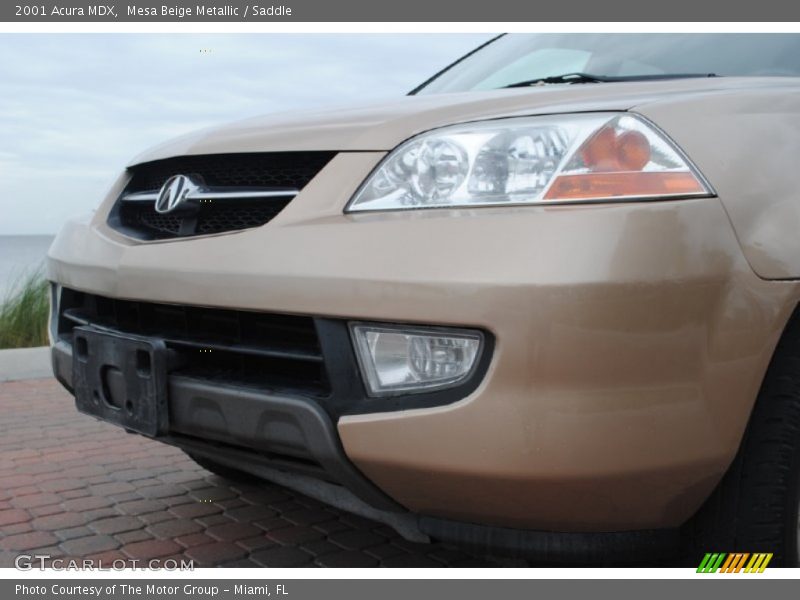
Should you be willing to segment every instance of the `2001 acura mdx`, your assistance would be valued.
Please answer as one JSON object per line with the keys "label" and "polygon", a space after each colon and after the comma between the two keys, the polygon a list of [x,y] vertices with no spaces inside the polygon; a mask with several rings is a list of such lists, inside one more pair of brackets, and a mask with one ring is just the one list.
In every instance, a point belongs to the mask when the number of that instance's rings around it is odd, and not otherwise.
{"label": "2001 acura mdx", "polygon": [[66,224],[49,251],[54,371],[84,413],[182,448],[203,466],[222,474],[252,473],[390,524],[411,540],[437,539],[557,561],[642,561],[714,551],[775,553],[772,564],[797,565],[800,468],[800,35],[561,35],[497,37],[395,102],[343,110],[274,115],[179,138],[139,156],[126,168],[94,216]]}

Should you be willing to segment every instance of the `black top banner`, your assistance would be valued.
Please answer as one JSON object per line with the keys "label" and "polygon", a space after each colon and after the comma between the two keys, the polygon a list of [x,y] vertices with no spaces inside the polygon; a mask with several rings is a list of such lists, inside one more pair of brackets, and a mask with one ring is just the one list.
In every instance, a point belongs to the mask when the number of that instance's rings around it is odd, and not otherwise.
{"label": "black top banner", "polygon": [[569,2],[502,0],[481,3],[434,0],[404,0],[400,2],[378,2],[374,0],[229,0],[225,2],[212,0],[198,2],[193,0],[145,1],[101,4],[78,0],[31,0],[0,4],[0,21],[25,22],[255,22],[283,21],[308,22],[637,22],[647,21],[726,22],[777,22],[800,21],[800,4],[783,0],[762,0],[757,3],[732,0],[725,2],[674,0],[667,2],[643,2],[639,0],[573,0]]}

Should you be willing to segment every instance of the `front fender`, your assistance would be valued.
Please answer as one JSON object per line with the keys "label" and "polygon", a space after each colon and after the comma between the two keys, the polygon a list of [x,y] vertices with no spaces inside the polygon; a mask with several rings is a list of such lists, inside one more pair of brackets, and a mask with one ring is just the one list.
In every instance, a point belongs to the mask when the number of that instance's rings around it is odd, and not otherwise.
{"label": "front fender", "polygon": [[696,164],[717,191],[730,218],[746,258],[756,273],[764,279],[800,279],[800,187],[797,182],[800,151],[800,94],[793,88],[767,88],[747,90],[728,90],[667,99],[638,107],[636,111],[650,119],[666,131]]}

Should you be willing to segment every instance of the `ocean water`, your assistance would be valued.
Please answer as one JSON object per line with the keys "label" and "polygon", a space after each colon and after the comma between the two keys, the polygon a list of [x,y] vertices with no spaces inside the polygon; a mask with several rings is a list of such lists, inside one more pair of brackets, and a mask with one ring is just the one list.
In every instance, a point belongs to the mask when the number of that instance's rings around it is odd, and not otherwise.
{"label": "ocean water", "polygon": [[55,236],[45,235],[28,235],[14,236],[0,235],[0,303],[11,292],[15,284],[28,274],[40,268],[44,269],[44,260],[48,249]]}

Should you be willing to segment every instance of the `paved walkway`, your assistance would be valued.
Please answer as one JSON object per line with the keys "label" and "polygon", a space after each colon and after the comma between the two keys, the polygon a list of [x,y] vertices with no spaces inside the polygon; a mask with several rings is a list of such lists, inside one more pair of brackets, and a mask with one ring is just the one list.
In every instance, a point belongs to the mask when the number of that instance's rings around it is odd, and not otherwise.
{"label": "paved walkway", "polygon": [[72,399],[52,378],[0,383],[0,567],[10,567],[18,554],[48,554],[54,557],[103,559],[105,565],[117,560],[146,562],[153,559],[193,560],[196,566],[357,566],[499,566],[497,561],[475,557],[441,544],[423,545],[406,542],[388,527],[333,509],[314,500],[268,483],[232,484],[200,468],[178,450],[76,413]]}
{"label": "paved walkway", "polygon": [[0,382],[38,378],[44,378],[52,376],[52,370],[49,347],[36,347],[34,348],[4,349],[0,350]]}

